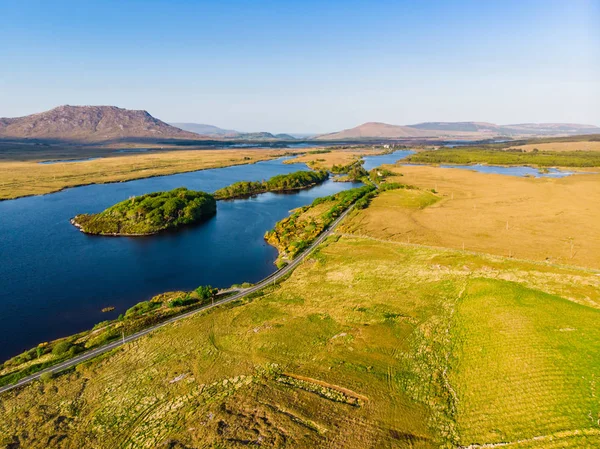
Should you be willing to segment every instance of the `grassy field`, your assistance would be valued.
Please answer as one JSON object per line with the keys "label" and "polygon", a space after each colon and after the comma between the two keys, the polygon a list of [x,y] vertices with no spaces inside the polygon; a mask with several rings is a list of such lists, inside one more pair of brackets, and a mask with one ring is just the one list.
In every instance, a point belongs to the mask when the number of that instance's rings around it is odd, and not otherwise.
{"label": "grassy field", "polygon": [[269,447],[426,448],[523,441],[508,447],[546,448],[551,438],[556,447],[593,447],[600,443],[599,404],[595,396],[600,350],[597,307],[581,305],[585,297],[599,299],[600,279],[594,272],[512,260],[505,258],[344,236],[332,240],[283,283],[253,299],[179,322],[60,377],[4,395],[0,404],[0,433],[4,447],[171,447],[183,448],[264,446]]}
{"label": "grassy field", "polygon": [[[528,151],[527,147],[522,150],[516,146],[513,150],[505,149],[497,149],[466,147],[456,148],[442,148],[435,150],[418,152],[410,156],[406,160],[413,163],[419,163],[438,164],[442,163],[453,164],[479,164],[502,165],[526,165],[542,167],[600,167],[600,151],[575,151],[575,143],[562,144],[572,148],[570,150],[552,151],[548,148],[544,151]],[[537,147],[537,143],[529,146]],[[584,143],[591,144],[589,141]]]}
{"label": "grassy field", "polygon": [[563,152],[584,151],[600,151],[600,140],[596,141],[565,142],[541,143],[531,143],[522,145],[512,146],[509,148],[530,152],[536,149],[539,151]]}
{"label": "grassy field", "polygon": [[[258,149],[242,150],[175,150],[150,153],[129,154],[73,163],[38,164],[39,160],[63,158],[55,153],[50,158],[48,153],[36,153],[41,159],[34,158],[29,160],[0,159],[0,200],[54,192],[67,187],[90,184],[124,181],[155,176],[236,165],[253,163],[283,155],[283,150],[266,150]],[[85,157],[96,157],[90,155],[89,150]],[[70,151],[66,157],[74,157]]]}
{"label": "grassy field", "polygon": [[[469,282],[462,299],[458,302],[454,318],[453,355],[449,378],[451,384],[456,386],[458,431],[464,442],[508,442],[527,439],[531,445],[536,437],[585,429],[594,431],[586,445],[570,442],[569,447],[597,447],[600,442],[600,403],[597,397],[597,384],[600,371],[600,330],[597,325],[599,316],[598,310],[578,305],[558,296],[545,293],[522,284],[481,278],[475,278]],[[542,440],[532,447],[549,447]]]}
{"label": "grassy field", "polygon": [[[357,214],[343,224],[343,232],[368,235],[382,239],[490,253],[517,258],[554,262],[600,268],[600,208],[594,206],[600,203],[600,175],[591,174],[570,176],[562,179],[540,178],[524,178],[479,173],[460,169],[445,169],[423,166],[401,166],[392,169],[405,175],[394,180],[419,187],[421,191],[401,190],[382,192],[367,210]],[[437,194],[425,191],[433,188]]]}

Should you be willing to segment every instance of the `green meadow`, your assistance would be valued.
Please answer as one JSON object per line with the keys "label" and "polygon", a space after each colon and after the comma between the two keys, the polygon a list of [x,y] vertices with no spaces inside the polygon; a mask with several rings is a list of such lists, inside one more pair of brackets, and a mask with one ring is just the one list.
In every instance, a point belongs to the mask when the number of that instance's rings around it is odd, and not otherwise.
{"label": "green meadow", "polygon": [[245,300],[180,321],[66,373],[5,394],[0,402],[0,447],[200,448],[275,447],[421,448],[498,447],[532,448],[599,447],[600,439],[597,379],[600,374],[600,312],[594,305],[600,291],[600,278],[595,271],[366,238],[334,236],[283,282]]}

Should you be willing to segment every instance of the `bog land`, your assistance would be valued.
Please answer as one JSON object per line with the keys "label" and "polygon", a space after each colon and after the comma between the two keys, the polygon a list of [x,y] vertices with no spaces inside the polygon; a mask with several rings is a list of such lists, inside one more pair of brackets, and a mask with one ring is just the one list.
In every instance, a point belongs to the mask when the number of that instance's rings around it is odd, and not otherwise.
{"label": "bog land", "polygon": [[[600,446],[600,406],[597,389],[600,354],[600,233],[599,224],[600,174],[582,174],[559,179],[514,177],[427,166],[387,166],[381,186],[400,182],[412,188],[381,189],[363,209],[356,208],[334,234],[286,279],[240,300],[182,320],[59,375],[5,393],[0,402],[0,447],[121,447],[220,448],[257,446],[306,448],[327,447],[469,448],[590,448]],[[313,217],[326,211],[331,198],[297,215],[303,234],[319,223]]]}
{"label": "bog land", "polygon": [[366,208],[351,213],[341,230],[294,271],[290,278],[242,300],[178,322],[61,375],[4,394],[0,406],[0,433],[5,447],[170,447],[174,448],[266,446],[270,447],[531,448],[578,448],[600,446],[600,405],[596,393],[600,354],[600,285],[597,228],[598,175],[579,175],[561,179],[525,179],[430,167],[389,167],[415,188],[381,191]]}
{"label": "bog land", "polygon": [[461,169],[446,169],[424,166],[389,167],[395,172],[404,175],[396,180],[425,189],[433,188],[437,194],[420,190],[397,190],[384,192],[374,199],[370,207],[343,223],[343,231],[395,241],[470,250],[511,257],[600,268],[600,208],[593,206],[600,203],[600,174],[581,174],[558,179],[552,178],[527,178],[479,173]]}

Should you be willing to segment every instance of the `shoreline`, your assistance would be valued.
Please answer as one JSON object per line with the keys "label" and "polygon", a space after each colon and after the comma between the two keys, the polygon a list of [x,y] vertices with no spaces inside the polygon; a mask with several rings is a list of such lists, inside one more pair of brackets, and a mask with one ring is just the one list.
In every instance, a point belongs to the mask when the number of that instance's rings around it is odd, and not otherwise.
{"label": "shoreline", "polygon": [[218,169],[246,165],[252,165],[257,163],[275,160],[287,156],[283,155],[276,155],[274,156],[259,160],[243,161],[244,160],[233,163],[219,166],[187,170],[188,169],[161,174],[144,175],[137,177],[115,181],[97,182],[85,182],[62,187],[60,188],[43,193],[36,193],[20,195],[6,198],[0,196],[0,202],[5,201],[11,201],[29,197],[44,196],[61,192],[68,189],[95,185],[116,184],[129,182],[138,180],[155,178],[159,177],[168,176],[186,173],[201,172],[199,171]]}
{"label": "shoreline", "polygon": [[[93,233],[85,231],[81,225],[75,221],[75,216],[69,220],[71,224],[77,228],[81,232],[87,235],[114,237],[124,236],[125,237],[141,237],[155,235],[162,231],[158,231],[149,233],[140,234],[114,233],[101,234],[99,233]],[[168,231],[168,229],[164,229],[163,231]]]}
{"label": "shoreline", "polygon": [[[128,335],[123,334],[122,339],[118,337],[100,346],[92,348],[65,360],[59,360],[57,364],[41,366],[39,370],[20,378],[1,386],[0,387],[0,394],[27,384],[32,381],[40,378],[41,374],[48,373],[56,374],[80,363],[110,351],[126,343],[130,342],[146,335],[153,331],[177,321],[222,305],[242,300],[252,294],[270,286],[278,281],[285,280],[290,272],[294,270],[299,264],[333,232],[336,227],[349,213],[355,205],[350,205],[342,214],[335,219],[327,229],[323,232],[301,253],[287,265],[275,271],[250,287],[238,290],[238,292],[217,301],[182,310],[180,314],[169,317],[162,321]],[[88,329],[77,334],[93,332],[101,329]],[[55,341],[71,338],[73,335],[60,338]],[[158,295],[164,295],[169,292]]]}
{"label": "shoreline", "polygon": [[[72,225],[79,229],[79,231],[87,235],[91,235],[113,237],[142,237],[156,235],[162,232],[172,231],[176,231],[179,226],[172,229],[168,228],[146,233],[95,233],[86,231],[81,224],[76,221],[77,215],[69,220]],[[329,176],[322,181],[309,184],[301,187],[279,190],[269,190],[252,194],[219,199],[215,198],[216,201],[230,201],[242,199],[247,199],[267,193],[279,193],[283,194],[296,192],[298,191],[307,190],[323,183],[330,178]],[[198,224],[207,220],[203,220],[199,222],[191,224],[189,225]]]}

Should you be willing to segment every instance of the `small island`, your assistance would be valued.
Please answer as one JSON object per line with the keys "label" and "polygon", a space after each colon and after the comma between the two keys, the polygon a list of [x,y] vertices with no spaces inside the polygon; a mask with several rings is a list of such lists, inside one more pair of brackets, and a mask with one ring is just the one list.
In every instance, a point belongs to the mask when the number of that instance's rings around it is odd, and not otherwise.
{"label": "small island", "polygon": [[162,231],[201,222],[215,215],[216,211],[216,201],[213,196],[205,192],[188,190],[187,188],[182,187],[166,192],[157,192],[134,197],[116,204],[100,213],[94,214],[81,214],[74,217],[70,222],[83,232],[89,234],[119,236],[139,236],[155,234]]}
{"label": "small island", "polygon": [[286,192],[308,188],[318,184],[326,180],[329,176],[328,171],[299,171],[288,174],[275,176],[266,181],[245,181],[237,182],[218,190],[214,194],[215,198],[219,200],[227,200],[231,199],[244,198],[268,192]]}

